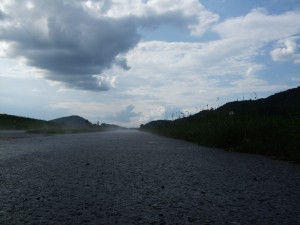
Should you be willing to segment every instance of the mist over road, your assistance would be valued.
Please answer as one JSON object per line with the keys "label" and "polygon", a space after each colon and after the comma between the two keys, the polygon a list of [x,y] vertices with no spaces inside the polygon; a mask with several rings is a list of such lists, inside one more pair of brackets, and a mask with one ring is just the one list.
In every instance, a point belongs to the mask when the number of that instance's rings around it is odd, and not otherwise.
{"label": "mist over road", "polygon": [[299,204],[300,194],[300,166],[291,163],[273,160],[260,156],[228,152],[205,148],[179,140],[170,139],[147,133],[136,131],[109,132],[44,136],[25,136],[0,138],[0,225],[17,224],[121,224],[235,224],[300,224]]}

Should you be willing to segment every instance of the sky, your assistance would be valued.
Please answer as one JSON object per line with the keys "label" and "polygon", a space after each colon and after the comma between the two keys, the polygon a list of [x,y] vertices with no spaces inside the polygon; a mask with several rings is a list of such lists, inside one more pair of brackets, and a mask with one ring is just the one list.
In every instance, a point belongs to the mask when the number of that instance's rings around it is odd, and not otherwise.
{"label": "sky", "polygon": [[294,0],[95,0],[0,0],[0,113],[10,114],[40,119],[49,120],[64,116],[79,115],[94,123],[110,123],[128,127],[135,127],[153,120],[164,119],[174,119],[183,115],[187,116],[208,108],[215,108],[230,101],[263,98],[280,91],[300,86],[300,0]]}

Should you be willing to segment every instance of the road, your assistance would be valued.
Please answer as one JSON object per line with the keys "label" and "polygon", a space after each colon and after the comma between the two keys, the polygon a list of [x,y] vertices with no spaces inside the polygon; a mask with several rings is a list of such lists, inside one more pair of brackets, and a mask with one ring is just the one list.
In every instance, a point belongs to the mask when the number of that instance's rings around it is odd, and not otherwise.
{"label": "road", "polygon": [[261,156],[228,152],[221,150],[204,148],[184,141],[170,139],[147,133],[136,131],[109,132],[44,136],[28,136],[8,137],[0,139],[0,225],[45,224],[69,225],[84,224],[118,224],[122,225],[147,224],[229,224],[233,225],[260,224],[300,225],[299,205],[300,193],[300,165],[274,160]]}

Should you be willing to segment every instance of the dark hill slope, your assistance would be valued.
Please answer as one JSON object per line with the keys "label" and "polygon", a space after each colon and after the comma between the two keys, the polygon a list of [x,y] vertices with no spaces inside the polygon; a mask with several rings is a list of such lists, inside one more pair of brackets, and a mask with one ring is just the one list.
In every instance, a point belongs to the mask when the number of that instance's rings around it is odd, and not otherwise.
{"label": "dark hill slope", "polygon": [[42,120],[17,116],[4,114],[0,114],[0,130],[24,130],[33,129],[48,128],[54,126],[52,123]]}
{"label": "dark hill slope", "polygon": [[153,121],[144,125],[141,125],[141,129],[180,139],[191,141],[202,145],[222,148],[244,152],[265,154],[296,161],[300,161],[300,87],[299,87],[278,93],[264,99],[255,100],[230,102],[222,106],[217,109],[205,110],[191,116],[171,121]]}
{"label": "dark hill slope", "polygon": [[285,116],[291,117],[300,115],[300,87],[290,89],[286,91],[280,92],[263,99],[259,99],[254,101],[253,100],[230,102],[218,108],[216,111],[220,113],[223,112],[227,113],[231,112],[241,114],[256,114],[268,116],[274,115]]}
{"label": "dark hill slope", "polygon": [[103,123],[100,125],[100,129],[101,128],[104,130],[125,130],[128,129],[117,125],[111,124]]}
{"label": "dark hill slope", "polygon": [[79,116],[74,115],[72,116],[63,117],[48,121],[50,122],[58,124],[69,127],[76,128],[87,128],[92,126],[92,123],[85,119]]}

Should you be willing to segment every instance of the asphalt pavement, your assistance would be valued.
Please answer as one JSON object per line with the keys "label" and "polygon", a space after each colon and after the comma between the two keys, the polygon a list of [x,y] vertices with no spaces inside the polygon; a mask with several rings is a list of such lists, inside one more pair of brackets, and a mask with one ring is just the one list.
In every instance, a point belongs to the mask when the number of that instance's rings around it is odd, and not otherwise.
{"label": "asphalt pavement", "polygon": [[38,135],[11,135],[0,139],[0,225],[46,224],[69,225],[84,224],[118,224],[122,225],[149,224],[220,224],[243,225],[252,224],[295,225],[300,224],[300,165],[276,160],[261,156],[230,152],[202,147],[183,141],[171,139],[139,131],[108,132],[44,136]]}

